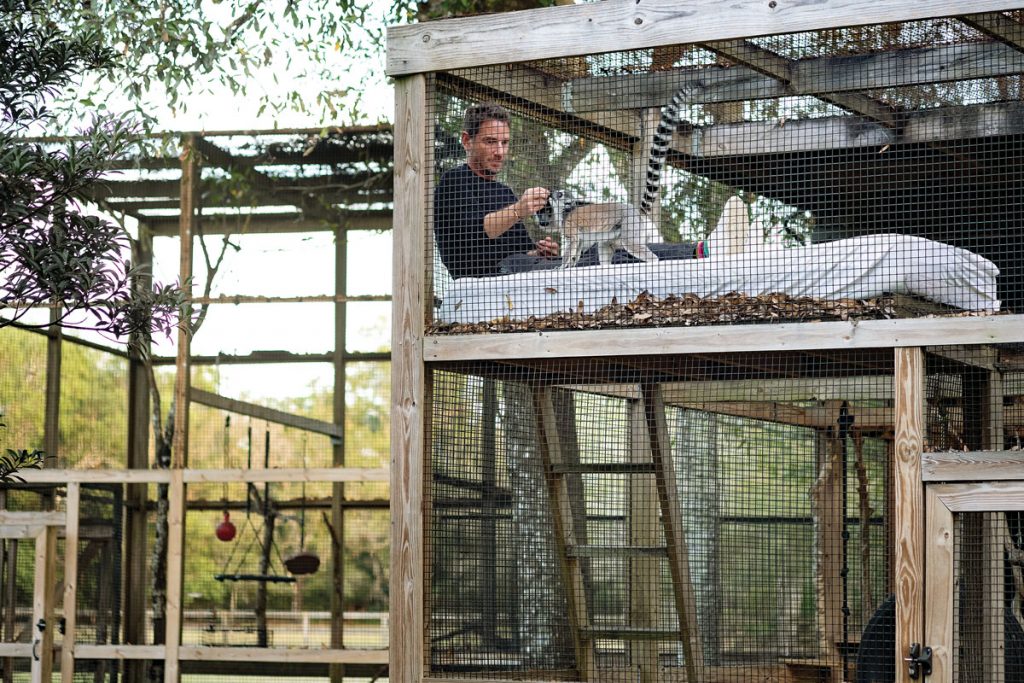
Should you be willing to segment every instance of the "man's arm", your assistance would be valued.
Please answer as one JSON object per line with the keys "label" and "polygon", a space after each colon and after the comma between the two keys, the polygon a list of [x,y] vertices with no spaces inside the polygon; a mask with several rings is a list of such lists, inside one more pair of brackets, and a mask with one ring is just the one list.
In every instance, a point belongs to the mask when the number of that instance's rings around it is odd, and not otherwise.
{"label": "man's arm", "polygon": [[549,193],[545,188],[534,187],[525,191],[517,201],[507,206],[488,214],[484,218],[484,231],[488,238],[495,239],[505,233],[514,225],[526,217],[532,215],[542,208],[547,201]]}

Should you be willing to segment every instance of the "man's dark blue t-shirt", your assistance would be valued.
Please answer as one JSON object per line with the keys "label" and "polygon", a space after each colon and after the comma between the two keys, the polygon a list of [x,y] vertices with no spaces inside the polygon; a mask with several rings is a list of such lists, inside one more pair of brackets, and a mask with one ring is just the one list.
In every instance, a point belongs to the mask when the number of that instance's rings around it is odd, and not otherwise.
{"label": "man's dark blue t-shirt", "polygon": [[509,255],[525,253],[535,247],[522,221],[518,222],[498,238],[489,239],[484,231],[484,217],[517,201],[517,197],[509,187],[498,181],[485,179],[473,173],[466,163],[445,172],[435,190],[434,205],[434,228],[436,244],[442,261],[453,279],[501,275],[500,262]]}

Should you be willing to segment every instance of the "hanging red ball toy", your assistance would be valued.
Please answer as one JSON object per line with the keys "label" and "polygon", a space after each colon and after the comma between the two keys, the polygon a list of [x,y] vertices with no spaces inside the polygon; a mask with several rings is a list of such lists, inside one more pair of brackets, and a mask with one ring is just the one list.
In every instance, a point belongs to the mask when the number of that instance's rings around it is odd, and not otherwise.
{"label": "hanging red ball toy", "polygon": [[216,527],[215,532],[218,539],[224,542],[230,542],[236,537],[236,526],[231,522],[229,513],[226,510],[223,514],[223,519]]}

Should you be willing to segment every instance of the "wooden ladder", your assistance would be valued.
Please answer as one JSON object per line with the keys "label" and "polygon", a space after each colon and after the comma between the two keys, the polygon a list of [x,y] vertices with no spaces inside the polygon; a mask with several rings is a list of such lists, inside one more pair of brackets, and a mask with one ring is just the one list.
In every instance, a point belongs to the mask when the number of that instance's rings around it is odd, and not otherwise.
{"label": "wooden ladder", "polygon": [[[594,680],[596,672],[596,642],[599,638],[628,641],[631,664],[638,669],[640,683],[656,683],[660,669],[658,641],[680,641],[683,650],[687,683],[700,683],[703,655],[697,621],[696,606],[675,473],[672,461],[661,390],[658,384],[642,384],[639,398],[630,402],[631,455],[628,462],[581,464],[576,451],[566,447],[561,430],[575,427],[558,424],[553,388],[536,388],[533,393],[539,446],[553,511],[555,544],[558,550],[568,604],[570,628],[581,680]],[[629,544],[612,546],[588,543],[581,478],[582,474],[629,476]],[[590,558],[625,557],[629,562],[629,624],[613,626],[594,624],[588,567]],[[678,617],[678,628],[665,629],[657,593],[664,563],[667,562],[673,591],[673,604]],[[651,505],[656,496],[659,505]]]}

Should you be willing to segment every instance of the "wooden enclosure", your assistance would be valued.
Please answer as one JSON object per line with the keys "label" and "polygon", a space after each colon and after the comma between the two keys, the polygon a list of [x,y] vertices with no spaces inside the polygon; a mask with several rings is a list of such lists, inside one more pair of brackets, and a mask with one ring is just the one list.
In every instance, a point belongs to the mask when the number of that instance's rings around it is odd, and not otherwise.
{"label": "wooden enclosure", "polygon": [[[977,83],[1016,83],[1024,73],[1020,2],[976,2],[969,10],[950,2],[610,2],[436,21],[389,29],[387,70],[396,79],[390,676],[403,683],[431,680],[731,681],[917,681],[925,663],[905,661],[915,643],[930,652],[931,680],[1020,681],[1020,576],[1014,578],[1024,467],[1020,389],[1024,342],[1024,273],[1018,265],[1024,222],[1020,209],[1024,131],[1017,125],[1020,91],[975,89]],[[694,187],[713,186],[794,208],[790,216],[811,217],[810,247],[885,233],[936,240],[993,261],[1001,306],[892,308],[880,316],[822,315],[829,297],[815,298],[815,313],[745,317],[729,307],[750,301],[672,287],[681,269],[631,262],[615,274],[646,278],[671,293],[594,294],[584,268],[449,279],[436,249],[436,188],[458,137],[453,105],[498,102],[511,112],[513,135],[555,138],[557,151],[599,148],[598,173],[619,177],[634,204],[643,186],[645,156],[660,112],[684,89],[691,109],[673,133],[666,164]],[[703,538],[695,451],[707,448],[719,484],[749,465],[752,474],[802,460],[780,497],[794,505],[784,513],[762,502],[717,517],[717,524],[806,526],[787,537],[769,579],[746,588],[772,594],[771,620],[752,609],[732,622],[724,577],[744,556],[718,533]],[[545,175],[547,158],[522,147],[506,172],[517,193],[536,184],[553,189],[573,174]],[[890,612],[885,652],[864,664],[864,643],[886,609]],[[878,448],[869,493],[853,456],[867,438]],[[944,39],[930,44],[885,41],[930,26]],[[872,524],[872,559],[854,572],[854,548]],[[692,311],[664,317],[641,302],[682,300]],[[687,420],[719,420],[719,431],[686,439]],[[790,114],[789,97],[823,106],[817,115]],[[728,423],[751,434],[742,446],[724,445]],[[664,206],[653,211],[662,228],[684,212]],[[516,545],[542,527],[544,540],[520,552]],[[770,430],[791,428],[800,434],[771,444]],[[795,603],[792,631],[784,630],[785,598]],[[768,645],[749,634],[773,619]],[[800,587],[784,586],[786,573],[798,564]],[[769,257],[744,263],[751,272],[771,264]],[[611,543],[596,530],[617,523]],[[536,587],[526,581],[534,554]],[[694,50],[705,62],[685,62]]]}

